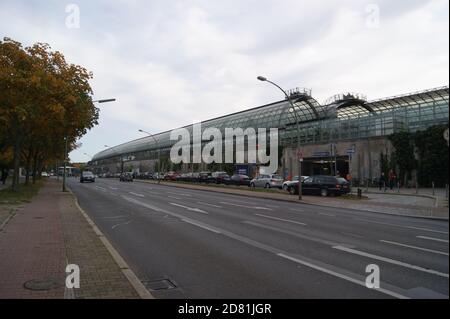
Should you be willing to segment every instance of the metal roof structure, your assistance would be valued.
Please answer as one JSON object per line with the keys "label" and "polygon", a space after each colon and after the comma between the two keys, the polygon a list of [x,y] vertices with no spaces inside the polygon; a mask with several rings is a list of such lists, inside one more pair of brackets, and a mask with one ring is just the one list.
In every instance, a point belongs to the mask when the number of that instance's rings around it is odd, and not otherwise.
{"label": "metal roof structure", "polygon": [[[369,101],[363,95],[355,93],[347,93],[334,96],[321,106],[312,96],[310,90],[294,90],[289,93],[295,107],[295,111],[287,99],[269,104],[219,117],[201,122],[203,130],[210,127],[218,128],[224,135],[225,128],[268,128],[278,128],[281,143],[287,145],[294,145],[297,138],[296,123],[296,114],[298,115],[301,131],[300,137],[301,143],[313,143],[352,138],[375,136],[384,136],[400,129],[418,130],[433,124],[448,123],[449,87],[445,86],[433,89],[375,100]],[[177,141],[170,141],[170,130],[161,133],[131,141],[102,151],[94,155],[92,161],[96,161],[141,152],[150,152],[158,149],[167,150]],[[192,125],[183,127],[192,132]]]}

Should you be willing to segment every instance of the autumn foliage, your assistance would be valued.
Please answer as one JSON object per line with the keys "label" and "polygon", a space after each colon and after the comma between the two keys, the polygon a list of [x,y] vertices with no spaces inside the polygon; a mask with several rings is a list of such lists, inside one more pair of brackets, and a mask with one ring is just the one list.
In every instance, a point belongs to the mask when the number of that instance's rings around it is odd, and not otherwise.
{"label": "autumn foliage", "polygon": [[76,146],[75,142],[98,122],[98,110],[92,102],[92,91],[89,82],[93,75],[83,67],[67,63],[62,53],[55,51],[51,51],[49,44],[37,43],[30,47],[23,47],[20,43],[5,37],[0,43],[0,166],[5,165],[14,168],[13,187],[17,190],[18,182],[18,167],[23,167],[34,176],[39,176],[43,167],[64,159],[64,137],[68,138],[69,152]]}

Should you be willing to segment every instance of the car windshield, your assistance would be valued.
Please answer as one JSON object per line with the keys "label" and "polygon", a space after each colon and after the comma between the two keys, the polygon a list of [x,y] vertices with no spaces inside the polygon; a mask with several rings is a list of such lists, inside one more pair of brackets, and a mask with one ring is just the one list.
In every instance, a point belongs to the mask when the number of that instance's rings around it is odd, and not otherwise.
{"label": "car windshield", "polygon": [[93,173],[91,172],[83,172],[83,176],[93,176]]}
{"label": "car windshield", "polygon": [[279,175],[272,175],[272,179],[284,179]]}
{"label": "car windshield", "polygon": [[347,183],[347,180],[344,178],[341,177],[336,179],[341,183]]}

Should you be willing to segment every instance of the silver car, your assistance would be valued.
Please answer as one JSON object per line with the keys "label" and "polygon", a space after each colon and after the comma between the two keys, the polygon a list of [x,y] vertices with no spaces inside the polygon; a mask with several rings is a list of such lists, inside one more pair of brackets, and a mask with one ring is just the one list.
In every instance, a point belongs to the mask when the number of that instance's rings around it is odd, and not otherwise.
{"label": "silver car", "polygon": [[284,181],[282,177],[278,175],[274,174],[262,174],[257,177],[251,180],[250,185],[252,187],[274,188],[282,188],[283,181]]}

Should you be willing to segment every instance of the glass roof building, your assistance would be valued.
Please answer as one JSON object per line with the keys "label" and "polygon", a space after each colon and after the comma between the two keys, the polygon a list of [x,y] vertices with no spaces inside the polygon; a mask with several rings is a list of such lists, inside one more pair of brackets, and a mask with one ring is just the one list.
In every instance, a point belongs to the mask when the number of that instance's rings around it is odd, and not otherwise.
{"label": "glass roof building", "polygon": [[[448,123],[449,103],[449,88],[447,86],[423,91],[376,100],[368,101],[365,96],[355,93],[348,93],[336,95],[321,104],[311,96],[311,91],[306,89],[295,89],[288,92],[295,107],[294,111],[287,99],[258,107],[208,120],[201,123],[203,129],[214,127],[220,129],[224,137],[225,128],[268,128],[279,128],[279,141],[283,147],[295,147],[298,137],[301,145],[317,144],[331,142],[337,142],[352,139],[386,136],[402,130],[415,131],[427,128],[432,125]],[[137,160],[156,160],[158,152],[167,154],[176,141],[170,140],[170,130],[155,135],[142,138],[109,148],[98,153],[92,158],[91,165],[105,164],[119,161],[125,156],[131,156]],[[300,127],[300,135],[297,134],[297,119],[297,114]],[[192,133],[193,125],[185,126]]]}

